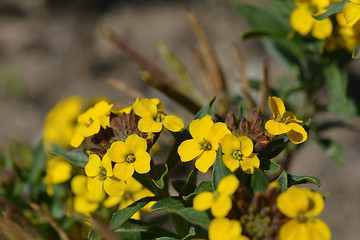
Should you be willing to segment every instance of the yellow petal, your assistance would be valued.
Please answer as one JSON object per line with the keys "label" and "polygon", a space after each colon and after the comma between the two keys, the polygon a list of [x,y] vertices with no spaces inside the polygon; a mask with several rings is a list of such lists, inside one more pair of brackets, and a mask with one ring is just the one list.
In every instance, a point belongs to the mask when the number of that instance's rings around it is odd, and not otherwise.
{"label": "yellow petal", "polygon": [[291,130],[285,134],[289,137],[289,139],[295,144],[299,144],[307,140],[307,133],[304,128],[300,125],[295,123],[289,123],[287,126],[291,127]]}
{"label": "yellow petal", "polygon": [[280,240],[299,240],[297,239],[306,240],[331,240],[331,234],[329,229],[327,225],[319,219],[315,219],[304,222],[300,222],[295,219],[292,219],[281,226],[279,236],[280,234]]}
{"label": "yellow petal", "polygon": [[311,30],[313,26],[313,24],[315,20],[312,16],[312,12],[309,10],[305,8],[297,8],[295,9],[294,9],[290,16],[290,23],[293,29],[303,36],[308,34]]}
{"label": "yellow petal", "polygon": [[117,197],[109,196],[103,203],[105,207],[110,208],[118,204],[122,199],[122,197]]}
{"label": "yellow petal", "polygon": [[146,173],[150,171],[150,163],[151,159],[150,155],[146,152],[145,151],[141,152],[140,151],[135,154],[136,161],[132,164],[134,164],[134,168],[136,172],[142,174]]}
{"label": "yellow petal", "polygon": [[109,114],[111,109],[113,105],[114,104],[109,104],[105,101],[99,101],[93,108],[93,112],[92,114],[93,120],[98,119],[105,115],[107,115]]}
{"label": "yellow petal", "polygon": [[103,191],[103,181],[101,181],[97,178],[99,177],[89,177],[88,179],[87,186],[88,189],[90,191],[88,192],[97,193],[101,191]]}
{"label": "yellow petal", "polygon": [[305,214],[308,216],[316,217],[317,216],[323,211],[324,207],[324,200],[321,194],[310,190],[306,191],[306,192],[309,199],[311,201],[310,208]]}
{"label": "yellow petal", "polygon": [[147,143],[145,139],[135,134],[131,134],[133,135],[128,136],[125,142],[125,147],[128,153],[136,154],[138,152],[142,152],[147,150]]}
{"label": "yellow petal", "polygon": [[279,116],[282,117],[284,115],[285,111],[285,107],[283,102],[280,98],[276,97],[273,97],[269,96],[268,100],[270,108],[273,114],[273,116],[275,119]]}
{"label": "yellow petal", "polygon": [[349,3],[346,3],[343,9],[343,13],[347,23],[349,26],[353,26],[360,18],[360,3],[354,3],[354,1],[353,1]]}
{"label": "yellow petal", "polygon": [[309,206],[309,200],[307,196],[306,191],[301,188],[295,187],[291,187],[279,195],[277,199],[277,205],[280,211],[285,215],[291,218],[297,218],[299,214],[299,213],[303,213],[307,211]]}
{"label": "yellow petal", "polygon": [[237,189],[239,185],[239,181],[236,177],[236,176],[232,174],[227,176],[226,176],[220,181],[217,189],[215,190],[218,192],[222,194],[229,195],[233,194]]}
{"label": "yellow petal", "polygon": [[189,131],[192,137],[197,140],[202,141],[204,137],[206,137],[210,129],[214,124],[212,120],[210,115],[206,115],[201,119],[196,119],[192,121],[189,125]]}
{"label": "yellow petal", "polygon": [[101,161],[99,156],[95,154],[91,154],[89,157],[89,161],[85,167],[85,172],[87,176],[92,177],[99,175],[100,168],[102,165],[101,166]]}
{"label": "yellow petal", "polygon": [[212,166],[215,161],[216,157],[216,151],[212,150],[208,151],[203,151],[203,152],[197,159],[195,163],[195,166],[199,171],[204,173],[208,171],[208,169]]}
{"label": "yellow petal", "polygon": [[121,180],[125,181],[132,177],[132,176],[134,172],[134,167],[133,163],[122,162],[120,163],[116,163],[113,169],[113,173],[115,177]]}
{"label": "yellow petal", "polygon": [[99,205],[99,203],[95,202],[91,202],[82,197],[78,196],[75,196],[73,200],[73,207],[75,211],[86,216],[90,216],[90,213],[93,212],[98,209]]}
{"label": "yellow petal", "polygon": [[240,164],[238,160],[233,158],[232,155],[226,155],[228,154],[224,155],[223,154],[222,159],[223,161],[226,166],[227,167],[233,172],[234,172],[239,168]]}
{"label": "yellow petal", "polygon": [[179,118],[175,116],[171,115],[167,115],[162,122],[162,123],[166,129],[170,130],[168,131],[176,132],[180,131],[184,126],[184,125],[183,121]]}
{"label": "yellow petal", "polygon": [[103,157],[102,162],[102,166],[105,168],[106,172],[106,176],[109,177],[113,176],[112,166],[112,162],[109,156],[109,154],[105,154]]}
{"label": "yellow petal", "polygon": [[243,171],[248,174],[253,174],[254,170],[254,168],[259,168],[260,164],[260,160],[259,159],[255,154],[251,154],[250,156],[243,156],[242,160],[240,162],[240,166]]}
{"label": "yellow petal", "polygon": [[220,141],[222,152],[226,155],[231,155],[234,151],[239,150],[240,150],[240,143],[239,141],[234,135],[230,134],[226,134]]}
{"label": "yellow petal", "polygon": [[231,209],[232,207],[232,201],[230,197],[228,195],[224,194],[220,194],[219,196],[212,205],[211,208],[211,212],[214,217],[218,218],[225,217]]}
{"label": "yellow petal", "polygon": [[330,36],[331,35],[333,30],[333,26],[331,20],[328,18],[321,20],[315,20],[313,26],[312,31],[312,35],[316,38],[321,40],[326,38]]}
{"label": "yellow petal", "polygon": [[87,177],[83,175],[77,175],[73,177],[71,181],[71,191],[76,195],[81,195],[87,192],[88,191],[87,186],[88,177]]}
{"label": "yellow petal", "polygon": [[147,98],[144,98],[134,103],[134,113],[139,116],[143,118],[144,117],[149,117],[154,118],[156,115],[158,111],[156,105],[152,100]]}
{"label": "yellow petal", "polygon": [[283,116],[283,119],[288,119],[287,122],[300,123],[304,122],[303,121],[296,118],[295,114],[291,113],[293,112],[287,111],[286,111]]}
{"label": "yellow petal", "polygon": [[308,230],[310,238],[308,239],[315,240],[330,240],[331,238],[331,233],[329,227],[321,220],[316,218],[305,222],[307,223],[306,224],[306,227]]}
{"label": "yellow petal", "polygon": [[107,156],[108,154],[109,159],[114,162],[124,162],[125,160],[125,159],[129,153],[126,148],[125,143],[121,141],[116,141],[112,143],[106,154]]}
{"label": "yellow petal", "polygon": [[253,150],[253,142],[249,137],[245,136],[241,136],[240,138],[239,136],[240,145],[240,149],[241,153],[245,156],[250,156],[252,154]]}
{"label": "yellow petal", "polygon": [[194,139],[190,139],[182,142],[178,148],[178,153],[182,162],[187,162],[192,160],[198,156],[204,151],[200,149],[200,147],[198,141]]}
{"label": "yellow petal", "polygon": [[228,129],[226,124],[221,122],[217,122],[210,128],[208,133],[206,137],[204,138],[211,142],[212,148],[213,150],[217,150],[218,149],[220,140],[227,134],[231,134],[230,130]]}
{"label": "yellow petal", "polygon": [[204,211],[209,210],[214,201],[213,193],[209,192],[203,192],[197,195],[196,195],[193,201],[193,208],[197,211]]}
{"label": "yellow petal", "polygon": [[241,234],[242,228],[240,222],[236,220],[232,220],[225,218],[215,218],[210,222],[209,229],[209,240],[230,240],[237,239],[235,240],[243,239],[247,239],[246,237],[242,238]]}
{"label": "yellow petal", "polygon": [[291,127],[286,124],[279,122],[278,122],[274,120],[268,120],[265,125],[265,129],[271,134],[274,135],[278,135],[289,132],[291,129]]}
{"label": "yellow petal", "polygon": [[153,117],[149,116],[145,116],[140,119],[138,123],[138,129],[142,132],[159,132],[161,131],[163,127],[162,123],[158,122],[155,121]]}
{"label": "yellow petal", "polygon": [[106,193],[110,196],[117,197],[121,197],[124,193],[126,187],[126,183],[123,181],[116,180],[110,177],[107,177],[104,181],[104,189]]}

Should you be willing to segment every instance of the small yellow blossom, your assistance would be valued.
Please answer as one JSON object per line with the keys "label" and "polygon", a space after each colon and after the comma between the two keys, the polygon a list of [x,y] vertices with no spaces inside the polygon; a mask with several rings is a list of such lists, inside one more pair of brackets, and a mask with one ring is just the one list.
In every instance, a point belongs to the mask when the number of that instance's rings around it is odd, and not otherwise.
{"label": "small yellow blossom", "polygon": [[140,131],[145,132],[160,132],[164,126],[168,131],[177,132],[181,130],[185,126],[181,119],[173,115],[166,115],[158,109],[157,104],[151,99],[144,98],[134,103],[134,113],[142,118],[138,121],[138,127]]}
{"label": "small yellow blossom", "polygon": [[297,119],[295,115],[291,112],[286,110],[283,102],[280,98],[276,97],[269,97],[269,104],[273,115],[273,119],[266,122],[265,127],[268,132],[273,135],[279,135],[285,133],[294,144],[299,144],[303,142],[307,139],[307,133],[304,128],[297,123],[302,123],[302,121]]}
{"label": "small yellow blossom", "polygon": [[125,181],[129,179],[133,174],[135,170],[138,173],[142,174],[146,173],[150,171],[150,164],[151,158],[147,151],[147,143],[145,139],[140,137],[136,134],[132,134],[127,138],[125,142],[119,141],[114,142],[110,147],[105,155],[109,157],[112,161],[116,163],[113,169],[114,176],[118,178]]}
{"label": "small yellow blossom", "polygon": [[246,136],[242,136],[238,138],[232,134],[228,134],[221,139],[220,143],[222,147],[222,151],[224,154],[222,158],[225,165],[233,172],[234,172],[240,167],[245,173],[250,174],[254,173],[254,168],[259,168],[260,164],[260,160],[258,158],[253,152],[253,143],[251,139]]}
{"label": "small yellow blossom", "polygon": [[279,195],[277,199],[277,205],[280,211],[285,215],[291,219],[281,226],[279,234],[281,240],[295,240],[299,239],[304,240],[331,240],[331,233],[327,225],[321,220],[316,217],[322,212],[324,205],[324,200],[321,194],[312,191],[306,188],[292,187]]}
{"label": "small yellow blossom", "polygon": [[219,147],[219,143],[222,137],[227,134],[231,134],[225,123],[218,122],[216,123],[213,122],[210,115],[206,115],[206,116],[200,119],[196,119],[192,121],[189,125],[189,131],[193,139],[186,140],[181,143],[178,149],[178,153],[182,162],[187,162],[192,160],[196,158],[195,167],[200,171],[204,173],[212,166],[216,158],[216,152]]}
{"label": "small yellow blossom", "polygon": [[95,154],[91,154],[89,157],[89,161],[85,167],[85,172],[88,177],[88,181],[87,186],[89,191],[95,193],[103,190],[104,189],[107,194],[111,196],[120,197],[124,192],[125,186],[126,188],[126,183],[113,176],[112,165],[111,161],[108,157],[104,156],[102,161],[99,156]]}
{"label": "small yellow blossom", "polygon": [[197,211],[204,211],[210,209],[213,216],[216,217],[225,217],[232,208],[232,201],[231,196],[237,189],[239,185],[239,180],[233,175],[228,175],[222,179],[219,183],[218,187],[214,193],[210,192],[203,192],[199,194],[194,198],[193,203],[193,208]]}
{"label": "small yellow blossom", "polygon": [[93,212],[98,209],[98,208],[100,204],[104,199],[105,198],[105,194],[102,190],[98,192],[89,192],[87,187],[87,183],[88,179],[85,175],[75,175],[71,181],[71,189],[75,196],[74,195],[73,203],[73,207],[75,211],[82,214],[86,216],[90,216],[90,213]]}
{"label": "small yellow blossom", "polygon": [[71,178],[71,173],[72,167],[70,163],[68,162],[63,158],[59,156],[55,156],[47,161],[46,164],[46,174],[43,180],[46,185],[47,183],[47,194],[50,196],[54,195],[53,194],[53,184],[57,184],[65,182]]}
{"label": "small yellow blossom", "polygon": [[113,104],[109,104],[105,101],[99,101],[94,107],[90,108],[84,113],[78,116],[78,123],[86,127],[78,128],[82,131],[78,131],[72,136],[71,143],[73,147],[77,147],[81,144],[85,137],[91,136],[99,132],[101,127],[105,128],[110,126],[110,112]]}
{"label": "small yellow blossom", "polygon": [[249,238],[243,235],[241,235],[242,231],[242,227],[240,221],[236,220],[232,220],[225,218],[215,218],[210,222],[209,231],[209,240],[249,240]]}
{"label": "small yellow blossom", "polygon": [[333,29],[332,21],[328,18],[321,20],[316,20],[313,15],[321,14],[327,10],[323,9],[329,5],[330,5],[330,0],[295,0],[297,7],[292,12],[290,16],[290,21],[292,28],[304,36],[311,32],[314,37],[318,39],[324,39],[330,36]]}
{"label": "small yellow blossom", "polygon": [[[132,177],[126,181],[127,183],[127,187],[126,185],[125,191],[122,197],[108,197],[104,202],[104,206],[107,207],[111,207],[116,205],[119,204],[118,209],[119,210],[125,208],[136,201],[146,197],[154,196],[154,195],[151,191],[146,188]],[[144,212],[149,212],[150,209],[154,202],[151,202],[145,206],[140,210]],[[132,219],[140,219],[140,211],[139,211],[134,215],[133,214]]]}
{"label": "small yellow blossom", "polygon": [[[133,112],[134,106],[135,105],[139,102],[140,98],[136,98],[135,102],[129,106],[119,110],[113,112],[116,114],[121,114],[125,113],[126,114],[130,114],[132,110]],[[151,98],[150,100],[156,104],[158,111],[160,111],[164,108],[164,104],[157,98]]]}
{"label": "small yellow blossom", "polygon": [[344,6],[343,10],[344,16],[348,25],[351,26],[352,26],[357,22],[360,20],[360,0],[350,0],[350,2],[346,3]]}

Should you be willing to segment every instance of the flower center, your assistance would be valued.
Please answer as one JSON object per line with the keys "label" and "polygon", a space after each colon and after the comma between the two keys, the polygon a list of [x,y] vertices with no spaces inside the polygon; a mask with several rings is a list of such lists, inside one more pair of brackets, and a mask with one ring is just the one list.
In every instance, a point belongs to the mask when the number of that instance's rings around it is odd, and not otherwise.
{"label": "flower center", "polygon": [[208,140],[204,139],[203,138],[203,142],[199,143],[200,147],[200,149],[206,151],[210,151],[212,149],[212,145],[211,144]]}
{"label": "flower center", "polygon": [[299,213],[298,218],[297,218],[299,222],[306,222],[307,220],[307,218],[305,214],[303,213]]}
{"label": "flower center", "polygon": [[106,176],[107,172],[106,169],[104,167],[100,167],[98,174],[99,177],[98,178],[99,181],[103,181],[108,177]]}
{"label": "flower center", "polygon": [[128,163],[132,163],[135,162],[136,158],[134,154],[130,153],[131,154],[128,154],[126,158],[125,157],[125,161]]}
{"label": "flower center", "polygon": [[239,161],[242,160],[242,156],[243,156],[242,152],[240,150],[236,150],[232,153],[232,157],[237,160]]}
{"label": "flower center", "polygon": [[164,120],[165,116],[163,113],[157,113],[156,118],[155,116],[155,121],[158,122],[162,122]]}

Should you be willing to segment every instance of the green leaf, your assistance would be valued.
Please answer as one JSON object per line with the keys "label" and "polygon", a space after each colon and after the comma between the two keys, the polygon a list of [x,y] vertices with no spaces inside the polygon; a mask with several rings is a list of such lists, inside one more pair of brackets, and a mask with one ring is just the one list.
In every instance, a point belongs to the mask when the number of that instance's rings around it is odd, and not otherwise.
{"label": "green leaf", "polygon": [[150,202],[152,201],[156,201],[160,198],[156,197],[145,197],[147,198],[143,198],[133,203],[127,207],[118,211],[114,213],[110,221],[110,226],[112,229],[116,229],[120,227],[123,223],[131,217],[138,211]]}
{"label": "green leaf", "polygon": [[281,170],[281,166],[273,161],[271,160],[260,158],[260,169],[261,169],[266,173],[275,173]]}
{"label": "green leaf", "polygon": [[250,38],[259,37],[267,36],[271,36],[271,32],[270,32],[267,30],[255,29],[253,29],[242,33],[242,39],[246,40]]}
{"label": "green leaf", "polygon": [[186,240],[193,239],[195,237],[196,233],[195,234],[195,229],[194,227],[190,227],[189,233],[184,237],[180,239],[180,238],[164,237],[156,238],[156,240]]}
{"label": "green leaf", "polygon": [[276,140],[270,142],[270,144],[266,150],[260,152],[258,155],[259,158],[271,159],[279,155],[285,148],[289,140],[286,136],[285,138],[276,139]]}
{"label": "green leaf", "polygon": [[343,165],[345,161],[345,158],[343,150],[341,145],[339,141],[332,139],[319,139],[317,142],[320,148],[325,154],[328,157],[332,160],[339,164]]}
{"label": "green leaf", "polygon": [[201,182],[196,188],[194,192],[190,194],[185,197],[184,198],[185,201],[192,201],[193,198],[198,194],[202,192],[203,192],[207,191],[212,192],[214,191],[213,184],[211,181],[203,181],[205,182]]}
{"label": "green leaf", "polygon": [[358,44],[354,50],[352,54],[352,58],[355,59],[360,59],[360,44]]}
{"label": "green leaf", "polygon": [[[215,110],[213,106],[214,100],[215,102],[216,97],[214,97],[209,103],[201,108],[197,113],[194,118],[195,119],[200,119],[207,115],[211,115],[213,118],[215,115]],[[188,130],[188,127],[187,128]]]}
{"label": "green leaf", "polygon": [[67,160],[71,163],[77,166],[84,168],[88,162],[89,161],[89,157],[86,155],[84,150],[80,150],[66,151],[65,149],[58,146],[53,146],[52,150],[49,151],[51,154],[61,156]]}
{"label": "green leaf", "polygon": [[204,227],[208,227],[208,226],[210,222],[210,217],[208,213],[204,211],[205,212],[199,212],[190,207],[186,207],[184,203],[179,198],[173,197],[168,197],[160,200],[151,207],[150,211],[153,211],[164,210],[170,213],[174,213],[174,214],[178,215],[190,223]]}
{"label": "green leaf", "polygon": [[42,144],[40,144],[35,150],[33,154],[34,154],[34,160],[30,170],[30,176],[29,174],[30,181],[34,183],[40,180],[41,175],[41,171],[45,168],[45,163],[47,158],[45,152],[44,145]]}
{"label": "green leaf", "polygon": [[150,176],[152,180],[158,188],[163,189],[164,187],[164,178],[168,172],[168,168],[167,164],[158,164],[153,167],[149,173]]}
{"label": "green leaf", "polygon": [[265,193],[265,191],[267,187],[269,184],[269,182],[266,176],[262,170],[258,169],[254,169],[254,173],[252,174],[251,183],[252,188],[255,194],[257,192]]}
{"label": "green leaf", "polygon": [[290,187],[294,185],[309,183],[312,183],[318,186],[321,186],[321,181],[319,178],[310,176],[306,176],[289,174],[284,170],[283,170],[282,174],[279,176],[277,180],[279,181],[281,187],[281,191],[284,191]]}
{"label": "green leaf", "polygon": [[330,65],[325,68],[326,85],[329,96],[331,100],[328,105],[328,109],[333,112],[344,117],[351,118],[355,117],[357,114],[357,112],[355,104],[347,98],[348,78],[346,73],[344,69],[340,69],[340,68],[334,65]]}
{"label": "green leaf", "polygon": [[196,187],[195,185],[190,183],[186,183],[186,181],[182,180],[176,180],[172,182],[172,184],[174,188],[179,194],[180,196],[187,195],[193,192]]}
{"label": "green leaf", "polygon": [[318,20],[322,20],[335,14],[343,12],[343,8],[346,3],[350,2],[350,0],[344,0],[340,2],[336,2],[324,8],[328,10],[328,11],[320,15],[313,17]]}
{"label": "green leaf", "polygon": [[270,32],[273,35],[279,35],[284,36],[288,33],[290,29],[290,25],[288,21],[275,12],[265,10],[262,6],[262,8],[242,3],[236,3],[236,7],[239,13],[256,29]]}
{"label": "green leaf", "polygon": [[226,167],[222,160],[222,152],[221,145],[219,145],[219,147],[217,151],[217,155],[214,166],[212,176],[213,189],[217,189],[219,182],[226,176],[233,173]]}

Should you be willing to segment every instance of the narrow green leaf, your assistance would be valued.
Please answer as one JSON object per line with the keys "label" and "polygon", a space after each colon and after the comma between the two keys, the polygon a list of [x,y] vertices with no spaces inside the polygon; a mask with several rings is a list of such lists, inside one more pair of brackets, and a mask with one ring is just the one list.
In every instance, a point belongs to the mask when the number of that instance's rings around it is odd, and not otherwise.
{"label": "narrow green leaf", "polygon": [[326,7],[327,11],[324,13],[320,15],[313,17],[318,20],[322,20],[335,14],[343,12],[343,8],[346,3],[350,2],[350,0],[344,0],[340,2],[336,2]]}
{"label": "narrow green leaf", "polygon": [[251,183],[254,193],[258,192],[265,193],[265,191],[267,187],[269,184],[269,182],[266,176],[262,170],[258,169],[254,169],[254,173],[252,175]]}
{"label": "narrow green leaf", "polygon": [[149,173],[150,176],[152,180],[158,188],[163,189],[164,187],[164,178],[168,172],[168,168],[167,164],[160,164],[154,166]]}
{"label": "narrow green leaf", "polygon": [[225,165],[222,160],[222,152],[221,145],[219,145],[219,147],[217,151],[217,155],[214,166],[212,176],[213,189],[217,189],[219,182],[226,176],[233,173],[225,166]]}
{"label": "narrow green leaf", "polygon": [[246,40],[250,38],[258,37],[271,36],[271,32],[265,30],[257,29],[252,29],[254,30],[250,30],[242,33],[242,39]]}
{"label": "narrow green leaf", "polygon": [[289,174],[284,170],[277,180],[279,181],[281,187],[281,191],[284,191],[294,185],[309,183],[312,183],[318,186],[321,186],[321,181],[319,178],[310,176],[305,176]]}
{"label": "narrow green leaf", "polygon": [[290,140],[287,137],[283,138],[277,139],[271,142],[270,143],[269,147],[263,151],[261,151],[258,155],[259,158],[271,159],[279,155],[284,149],[289,141]]}
{"label": "narrow green leaf", "polygon": [[213,183],[210,181],[203,181],[205,182],[201,182],[197,187],[194,192],[184,197],[184,200],[187,201],[192,201],[193,198],[198,194],[202,192],[203,192],[207,191],[212,192],[214,191],[213,187]]}
{"label": "narrow green leaf", "polygon": [[156,197],[147,197],[137,201],[125,208],[118,211],[114,213],[110,221],[110,226],[112,229],[116,229],[120,227],[121,225],[138,211],[150,202],[152,201],[156,201],[160,198]]}
{"label": "narrow green leaf", "polygon": [[360,59],[360,44],[358,44],[354,50],[352,54],[352,58],[355,59]]}
{"label": "narrow green leaf", "polygon": [[196,186],[196,185],[190,183],[186,183],[186,181],[182,180],[176,180],[172,182],[172,184],[174,188],[179,194],[180,196],[187,195],[191,193],[195,190]]}
{"label": "narrow green leaf", "polygon": [[319,139],[317,142],[320,148],[325,154],[328,157],[332,160],[339,164],[343,165],[345,161],[344,153],[341,145],[339,141],[332,139]]}
{"label": "narrow green leaf", "polygon": [[45,167],[45,163],[47,158],[45,152],[45,150],[43,144],[40,144],[35,150],[33,154],[34,154],[34,160],[30,170],[30,176],[29,174],[30,181],[34,183],[40,180],[40,176],[41,172]]}
{"label": "narrow green leaf", "polygon": [[175,210],[180,209],[184,207],[184,203],[179,199],[181,198],[171,197],[167,197],[158,201],[151,207],[150,211],[166,210],[169,209]]}
{"label": "narrow green leaf", "polygon": [[214,97],[209,103],[201,108],[197,113],[194,118],[195,119],[200,119],[207,115],[210,115],[214,117],[215,115],[215,110],[213,106],[214,100],[215,102],[216,97]]}
{"label": "narrow green leaf", "polygon": [[275,173],[281,170],[281,166],[273,161],[271,160],[260,158],[260,169],[261,169],[266,173]]}
{"label": "narrow green leaf", "polygon": [[58,146],[53,146],[52,150],[50,151],[49,152],[54,155],[58,155],[61,156],[67,160],[71,163],[77,166],[84,168],[88,162],[89,161],[89,157],[86,155],[84,150],[79,150],[67,151],[64,149]]}
{"label": "narrow green leaf", "polygon": [[281,192],[284,192],[287,188],[288,190],[288,178],[287,173],[284,169],[283,171],[280,175],[277,180],[279,182],[280,186]]}

